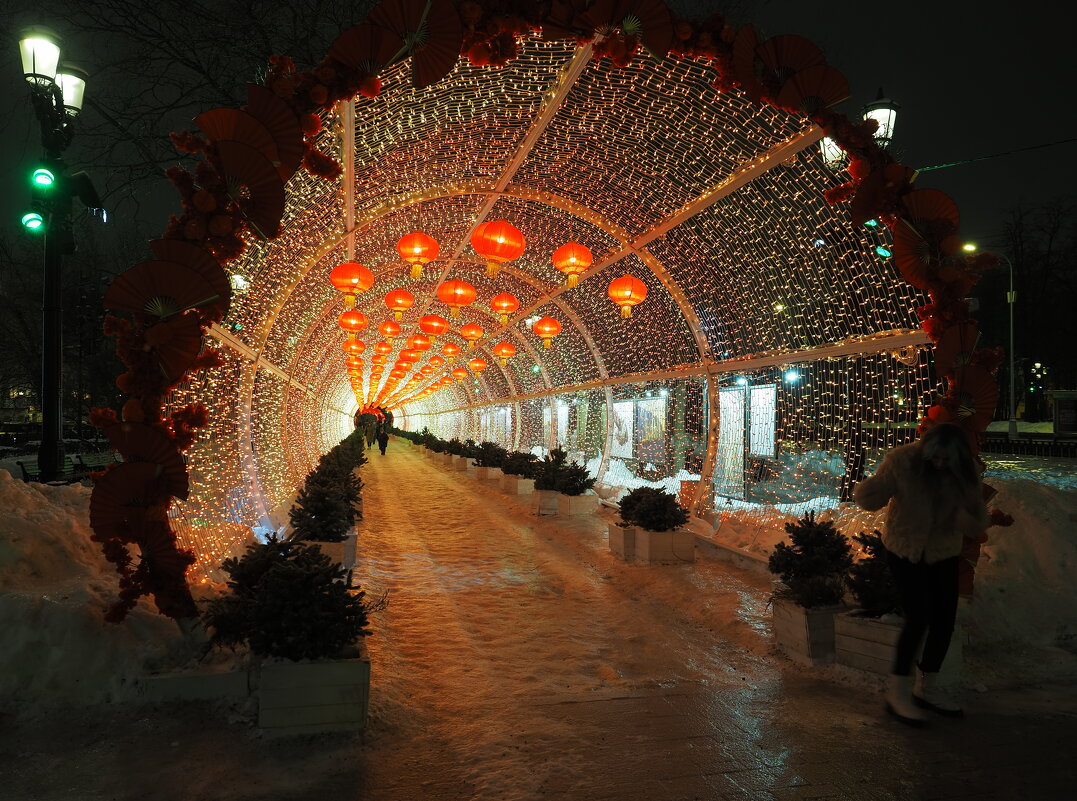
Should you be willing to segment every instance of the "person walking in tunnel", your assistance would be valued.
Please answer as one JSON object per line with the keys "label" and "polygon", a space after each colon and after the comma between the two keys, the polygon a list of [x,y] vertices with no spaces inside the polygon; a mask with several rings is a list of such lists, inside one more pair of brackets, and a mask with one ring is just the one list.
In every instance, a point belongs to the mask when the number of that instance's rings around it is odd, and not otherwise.
{"label": "person walking in tunnel", "polygon": [[386,423],[382,423],[378,427],[376,436],[381,455],[385,455],[389,437]]}
{"label": "person walking in tunnel", "polygon": [[[920,440],[890,450],[875,475],[859,483],[852,494],[857,505],[871,512],[887,506],[883,540],[898,591],[905,622],[897,643],[886,695],[886,710],[907,725],[924,725],[924,708],[949,717],[962,717],[962,708],[938,688],[938,675],[948,650],[955,623],[958,600],[959,557],[964,537],[977,538],[989,525],[979,472],[963,429],[945,422],[928,430]],[[912,669],[922,641],[923,648],[915,678]]]}

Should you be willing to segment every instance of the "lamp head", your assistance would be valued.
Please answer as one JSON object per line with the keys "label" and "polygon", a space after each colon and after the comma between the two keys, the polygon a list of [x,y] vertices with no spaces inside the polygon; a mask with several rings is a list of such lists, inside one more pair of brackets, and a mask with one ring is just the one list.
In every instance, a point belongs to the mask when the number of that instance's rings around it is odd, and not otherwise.
{"label": "lamp head", "polygon": [[53,30],[40,26],[25,29],[21,34],[19,43],[21,60],[24,77],[35,90],[46,90],[55,83],[60,54],[61,39]]}

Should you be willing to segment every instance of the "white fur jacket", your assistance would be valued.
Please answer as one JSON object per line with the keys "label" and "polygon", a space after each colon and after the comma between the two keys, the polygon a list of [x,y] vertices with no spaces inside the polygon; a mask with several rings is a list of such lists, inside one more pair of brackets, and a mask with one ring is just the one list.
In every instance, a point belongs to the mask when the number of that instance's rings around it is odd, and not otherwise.
{"label": "white fur jacket", "polygon": [[918,469],[921,463],[921,443],[917,441],[894,449],[888,453],[874,476],[859,483],[854,489],[854,502],[870,512],[888,505],[882,543],[891,553],[915,563],[923,560],[929,564],[959,555],[963,544],[963,537],[977,537],[989,526],[989,519],[979,486],[956,504],[956,513],[952,505],[948,505],[949,512],[942,512],[949,520],[941,520],[935,501],[935,489]]}

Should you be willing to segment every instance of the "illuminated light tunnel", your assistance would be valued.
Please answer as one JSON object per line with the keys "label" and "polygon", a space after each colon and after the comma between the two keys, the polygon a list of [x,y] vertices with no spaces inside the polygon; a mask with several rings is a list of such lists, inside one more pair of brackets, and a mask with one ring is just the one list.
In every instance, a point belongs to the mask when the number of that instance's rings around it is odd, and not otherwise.
{"label": "illuminated light tunnel", "polygon": [[[194,373],[170,397],[172,409],[197,401],[209,407],[210,423],[186,454],[192,491],[169,512],[181,543],[195,549],[201,571],[211,571],[252,529],[263,534],[282,526],[295,491],[320,455],[349,433],[361,400],[384,399],[400,427],[540,452],[559,445],[596,475],[602,492],[649,483],[678,491],[698,513],[729,508],[746,515],[765,515],[819,498],[839,499],[851,462],[908,439],[931,401],[930,341],[915,311],[928,300],[879,249],[894,246],[888,226],[851,224],[848,204],[827,202],[826,193],[851,179],[824,162],[819,143],[824,130],[806,116],[749,99],[743,91],[715,91],[715,68],[705,60],[658,58],[640,51],[629,66],[615,68],[590,45],[531,34],[519,39],[517,56],[497,70],[459,60],[447,76],[426,88],[414,88],[410,58],[382,70],[379,95],[337,103],[312,143],[344,165],[343,177],[328,181],[300,170],[289,180],[281,235],[266,242],[252,236],[242,257],[225,265],[235,288],[229,313],[205,338],[223,366]],[[346,303],[327,278],[334,267],[354,259],[376,277],[355,305],[367,318],[360,399],[348,381],[338,317]],[[409,389],[384,393],[390,370],[422,315],[449,318],[452,327],[411,368],[419,370],[450,341],[462,350]],[[526,236],[526,250],[492,277],[469,241],[477,225],[507,220]],[[370,377],[378,325],[392,316],[384,295],[400,287],[414,295],[380,376]],[[413,230],[433,236],[441,251],[416,280],[395,246]],[[574,288],[552,264],[552,253],[572,240],[589,248],[595,260]],[[628,275],[645,284],[647,297],[625,318],[606,293],[611,280]],[[465,280],[478,296],[456,319],[435,295],[443,280]],[[413,396],[477,356],[490,366],[417,399]],[[563,327],[547,349],[531,329],[539,317],[552,317]],[[489,299],[507,291],[521,301],[503,327]],[[470,350],[460,328],[477,322],[485,336]],[[502,341],[516,348],[503,365],[493,350]]]}

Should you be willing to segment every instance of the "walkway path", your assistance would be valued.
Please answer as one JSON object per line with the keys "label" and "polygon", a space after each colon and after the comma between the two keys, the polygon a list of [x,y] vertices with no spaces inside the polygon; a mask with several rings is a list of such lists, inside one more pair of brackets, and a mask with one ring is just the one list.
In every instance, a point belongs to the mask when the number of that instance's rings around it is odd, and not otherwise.
{"label": "walkway path", "polygon": [[876,682],[840,683],[800,669],[770,652],[766,580],[709,561],[663,568],[625,565],[608,552],[602,518],[536,518],[523,500],[504,495],[488,483],[434,464],[406,443],[394,439],[386,456],[374,452],[363,471],[365,522],[360,532],[359,582],[373,594],[389,590],[389,607],[374,617],[375,634],[368,640],[373,666],[372,720],[362,757],[360,797],[371,801],[585,799],[957,799],[1070,798],[1077,776],[1063,753],[1077,746],[1077,712],[1070,693],[1024,692],[1019,705],[999,694],[973,698],[966,722],[938,721],[929,730],[912,731],[884,717]]}

